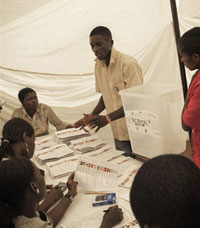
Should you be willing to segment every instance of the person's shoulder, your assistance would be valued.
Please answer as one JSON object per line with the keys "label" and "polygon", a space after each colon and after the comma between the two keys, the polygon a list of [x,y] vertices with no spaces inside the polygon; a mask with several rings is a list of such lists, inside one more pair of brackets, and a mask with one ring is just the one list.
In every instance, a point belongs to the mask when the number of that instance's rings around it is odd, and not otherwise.
{"label": "person's shoulder", "polygon": [[39,102],[38,107],[39,110],[50,109],[50,108],[51,107],[46,104],[40,103]]}
{"label": "person's shoulder", "polygon": [[14,109],[13,114],[12,112],[12,116],[18,116],[23,114],[23,107],[18,108]]}
{"label": "person's shoulder", "polygon": [[53,227],[52,224],[51,224],[47,221],[42,221],[39,217],[29,218],[28,218],[24,216],[18,216],[17,218],[13,220],[13,222],[15,226],[15,228],[51,228]]}
{"label": "person's shoulder", "polygon": [[119,51],[117,51],[117,55],[120,60],[128,64],[134,64],[139,65],[136,59],[130,55],[123,53]]}

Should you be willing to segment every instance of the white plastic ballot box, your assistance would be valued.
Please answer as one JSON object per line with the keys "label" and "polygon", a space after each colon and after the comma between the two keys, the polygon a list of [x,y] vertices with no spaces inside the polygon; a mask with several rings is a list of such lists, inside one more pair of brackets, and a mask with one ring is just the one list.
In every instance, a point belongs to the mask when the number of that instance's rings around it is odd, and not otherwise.
{"label": "white plastic ballot box", "polygon": [[166,84],[150,83],[119,91],[120,93],[125,113],[126,121],[130,138],[132,149],[134,153],[150,158],[163,154],[177,154],[183,152],[186,146],[186,132],[184,132],[181,126],[181,114],[184,102],[183,100],[183,96],[181,87],[173,84]]}

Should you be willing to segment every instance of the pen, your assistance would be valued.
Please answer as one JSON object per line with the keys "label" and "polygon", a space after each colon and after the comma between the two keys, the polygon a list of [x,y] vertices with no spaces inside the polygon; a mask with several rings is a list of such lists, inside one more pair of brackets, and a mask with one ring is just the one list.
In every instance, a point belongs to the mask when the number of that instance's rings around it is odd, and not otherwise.
{"label": "pen", "polygon": [[106,213],[109,212],[108,208],[107,210],[104,210],[102,211]]}

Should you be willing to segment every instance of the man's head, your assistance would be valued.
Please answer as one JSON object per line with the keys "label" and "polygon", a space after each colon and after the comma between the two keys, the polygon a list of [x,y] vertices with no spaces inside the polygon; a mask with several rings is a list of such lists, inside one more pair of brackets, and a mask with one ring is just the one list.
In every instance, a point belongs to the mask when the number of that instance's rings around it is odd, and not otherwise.
{"label": "man's head", "polygon": [[110,31],[107,27],[101,26],[99,26],[95,28],[91,31],[89,38],[90,36],[90,43],[92,50],[96,56],[99,60],[106,60],[106,59],[109,55],[111,51],[113,44],[112,35]]}
{"label": "man's head", "polygon": [[142,228],[195,228],[200,227],[200,171],[192,161],[180,155],[162,155],[152,159],[143,164],[136,175],[131,189],[130,196],[131,207],[136,218]]}
{"label": "man's head", "polygon": [[25,88],[21,90],[20,90],[18,94],[18,97],[23,106],[27,112],[32,111],[36,111],[38,104],[38,100],[36,92],[33,89],[29,88]]}

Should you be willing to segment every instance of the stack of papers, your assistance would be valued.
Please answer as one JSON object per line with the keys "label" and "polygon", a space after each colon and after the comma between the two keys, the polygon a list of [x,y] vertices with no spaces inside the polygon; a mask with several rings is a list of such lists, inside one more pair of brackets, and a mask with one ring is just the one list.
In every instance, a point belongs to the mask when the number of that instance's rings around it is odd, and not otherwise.
{"label": "stack of papers", "polygon": [[119,157],[120,155],[124,153],[124,151],[120,151],[114,150],[110,145],[106,145],[101,148],[95,151],[91,152],[88,154],[87,154],[83,156],[88,156],[94,158],[104,161],[111,161],[115,158]]}
{"label": "stack of papers", "polygon": [[74,150],[77,154],[81,154],[93,151],[95,151],[101,148],[107,144],[100,139],[99,139],[98,135],[92,135],[94,136],[90,136],[79,139],[72,141],[71,140],[71,145]]}
{"label": "stack of papers", "polygon": [[94,158],[83,156],[81,156],[78,161],[77,167],[75,173],[75,180],[79,182],[79,187],[85,190],[94,191],[104,191],[102,192],[109,191],[116,192],[117,186],[117,167],[111,163],[99,161],[99,160]]}
{"label": "stack of papers", "polygon": [[[49,170],[50,174],[53,178],[61,177],[69,174],[70,173],[74,172],[77,166],[78,160],[78,159],[80,156],[81,155],[77,155],[67,158],[59,159],[59,160],[54,162],[50,162],[46,163],[47,166]],[[98,150],[81,156],[86,156],[91,157],[97,159],[101,161],[109,161],[119,156],[123,153],[125,152],[121,151],[117,151],[113,149],[112,148],[111,146],[107,145]]]}
{"label": "stack of papers", "polygon": [[50,162],[46,163],[47,166],[49,170],[49,172],[52,178],[59,178],[70,174],[75,171],[77,166],[78,160],[80,156],[78,155],[67,158],[64,158],[54,162]]}
{"label": "stack of papers", "polygon": [[138,161],[136,161],[136,160],[129,157],[127,157],[121,156],[111,161],[110,162],[118,166],[118,177],[122,176],[124,173],[124,171],[128,168],[126,167],[130,167],[134,169],[138,169],[141,165],[142,163]]}
{"label": "stack of papers", "polygon": [[90,136],[90,133],[88,132],[86,132],[82,129],[70,128],[71,129],[67,129],[55,132],[54,134],[54,138],[55,142],[60,143],[64,143],[68,145],[70,145],[72,140],[74,140],[89,136]]}
{"label": "stack of papers", "polygon": [[35,151],[38,151],[43,149],[48,148],[57,144],[53,139],[52,136],[48,135],[48,136],[43,137],[39,138],[41,137],[36,138],[35,145]]}
{"label": "stack of papers", "polygon": [[41,163],[49,161],[49,160],[62,158],[66,156],[70,156],[73,155],[73,150],[65,144],[58,144],[51,147],[37,151],[35,154],[35,156]]}
{"label": "stack of papers", "polygon": [[138,168],[136,168],[133,166],[134,167],[129,167],[129,168],[125,170],[124,174],[118,179],[118,185],[122,187],[128,188],[130,189],[132,185],[134,178],[138,170]]}

